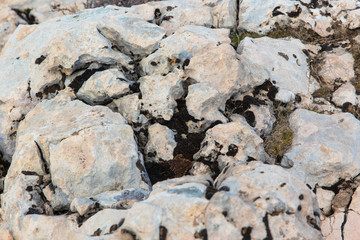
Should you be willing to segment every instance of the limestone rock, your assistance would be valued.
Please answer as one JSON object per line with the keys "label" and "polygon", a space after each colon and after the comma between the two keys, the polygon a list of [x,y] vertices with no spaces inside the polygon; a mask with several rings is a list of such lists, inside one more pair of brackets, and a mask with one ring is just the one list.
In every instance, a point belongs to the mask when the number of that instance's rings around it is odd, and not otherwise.
{"label": "limestone rock", "polygon": [[360,163],[358,157],[360,149],[359,143],[360,123],[352,114],[346,113],[339,113],[329,116],[302,109],[299,109],[292,113],[289,120],[290,126],[294,132],[294,138],[291,147],[284,156],[285,160],[293,162],[293,166],[289,171],[303,181],[313,187],[317,184],[320,186],[331,186],[340,180],[349,177],[355,177],[360,171]]}
{"label": "limestone rock", "polygon": [[252,239],[264,239],[270,236],[274,239],[321,239],[319,212],[315,196],[307,187],[304,183],[278,166],[263,164],[259,162],[252,162],[247,165],[231,164],[220,174],[215,183],[215,185],[218,190],[211,199],[205,213],[205,225],[210,239],[241,239],[244,235],[248,235]]}
{"label": "limestone rock", "polygon": [[229,29],[210,29],[205,27],[189,25],[180,28],[173,34],[162,40],[158,50],[142,60],[140,64],[142,74],[145,75],[166,74],[177,67],[184,68],[191,62],[191,58],[197,54],[206,51],[210,48],[212,48],[219,44],[230,44],[229,33]]}
{"label": "limestone rock", "polygon": [[324,65],[322,67],[319,73],[325,83],[332,87],[333,83],[338,85],[350,81],[355,75],[353,67],[354,63],[354,59],[352,55],[341,48],[334,50],[334,52],[326,53],[324,57],[325,57]]}
{"label": "limestone rock", "polygon": [[165,76],[158,75],[146,76],[139,79],[140,84],[140,88],[142,95],[141,105],[141,109],[149,112],[153,117],[158,118],[162,118],[167,121],[171,119],[173,115],[176,104],[176,100],[182,97],[184,92],[183,90],[182,83],[184,79],[184,75],[180,72],[172,72]]}
{"label": "limestone rock", "polygon": [[346,21],[347,25],[349,29],[356,29],[360,27],[360,9],[356,9],[349,12]]}
{"label": "limestone rock", "polygon": [[173,159],[173,153],[175,148],[177,144],[175,140],[175,136],[174,132],[167,127],[157,123],[152,125],[148,128],[149,135],[148,136],[148,142],[145,148],[146,161],[150,161],[159,162],[159,160],[168,161]]}
{"label": "limestone rock", "polygon": [[343,211],[339,211],[329,217],[325,218],[321,221],[321,227],[322,233],[325,239],[330,240],[334,240],[341,239],[342,237],[341,231],[342,224],[344,220],[344,213]]}
{"label": "limestone rock", "polygon": [[109,101],[113,98],[118,98],[130,91],[129,87],[130,83],[126,78],[122,72],[115,69],[111,69],[99,72],[98,72],[91,76],[82,86],[77,93],[77,97],[82,100],[83,100],[87,103],[92,105],[104,103]]}
{"label": "limestone rock", "polygon": [[332,98],[332,102],[334,102],[336,106],[340,107],[343,106],[344,103],[348,102],[354,105],[356,105],[356,94],[355,87],[350,83],[345,83],[345,84],[338,88],[333,94]]}
{"label": "limestone rock", "polygon": [[10,7],[4,6],[5,7],[0,6],[0,52],[3,47],[7,41],[11,33],[13,33],[18,25],[23,22],[20,17],[16,15],[16,13],[9,8]]}
{"label": "limestone rock", "polygon": [[194,176],[201,175],[206,175],[213,176],[214,174],[211,170],[209,166],[203,163],[199,162],[194,162],[192,167],[189,171],[190,174]]}
{"label": "limestone rock", "polygon": [[344,227],[344,239],[356,239],[358,235],[359,237],[360,235],[360,230],[358,226],[360,219],[360,189],[358,188],[357,188],[351,199],[351,204],[350,204],[346,223]]}
{"label": "limestone rock", "polygon": [[266,154],[263,147],[263,141],[246,122],[231,122],[224,124],[220,124],[206,131],[206,136],[202,142],[200,151],[194,155],[194,159],[204,158],[204,160],[213,162],[218,161],[220,170],[224,168],[227,162],[232,161],[246,162],[249,158],[261,161],[266,161]]}
{"label": "limestone rock", "polygon": [[335,193],[331,191],[322,189],[323,188],[317,188],[316,193],[318,203],[319,207],[323,212],[326,215],[330,214],[332,209],[331,204],[333,199],[335,195]]}
{"label": "limestone rock", "polygon": [[[310,74],[310,70],[307,62],[307,58],[303,51],[306,47],[298,40],[293,38],[287,39],[273,39],[265,37],[255,39],[246,37],[239,45],[237,51],[240,55],[239,58],[244,69],[245,80],[250,88],[261,85],[266,80],[270,80],[275,86],[279,88],[283,95],[286,93],[290,95],[290,99],[294,99],[296,94],[309,95],[314,91],[312,84],[309,79]],[[288,97],[286,97],[284,102],[288,102]]]}

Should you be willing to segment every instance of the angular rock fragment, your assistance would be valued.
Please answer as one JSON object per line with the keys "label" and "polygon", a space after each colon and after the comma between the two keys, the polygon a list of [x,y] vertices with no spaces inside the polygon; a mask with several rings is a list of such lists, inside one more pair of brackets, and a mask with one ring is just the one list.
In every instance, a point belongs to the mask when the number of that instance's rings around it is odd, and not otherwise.
{"label": "angular rock fragment", "polygon": [[351,103],[352,105],[356,105],[356,91],[354,86],[350,83],[345,83],[334,92],[331,100],[335,103],[336,106],[341,107],[346,103]]}

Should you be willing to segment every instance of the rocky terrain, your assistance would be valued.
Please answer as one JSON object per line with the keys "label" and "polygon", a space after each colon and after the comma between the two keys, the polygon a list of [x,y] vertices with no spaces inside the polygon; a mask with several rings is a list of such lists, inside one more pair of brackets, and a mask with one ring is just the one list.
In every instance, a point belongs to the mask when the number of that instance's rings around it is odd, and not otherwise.
{"label": "rocky terrain", "polygon": [[0,188],[1,198],[0,221],[0,239],[135,239],[216,239],[304,239],[353,240],[360,239],[360,101],[360,2],[356,0],[205,0],[132,1],[102,0],[0,0]]}

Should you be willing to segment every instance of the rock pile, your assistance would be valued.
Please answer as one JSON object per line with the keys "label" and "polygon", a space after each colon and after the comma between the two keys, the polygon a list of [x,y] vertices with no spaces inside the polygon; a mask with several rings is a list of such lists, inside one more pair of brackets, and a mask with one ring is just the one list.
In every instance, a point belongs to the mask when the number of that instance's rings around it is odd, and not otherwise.
{"label": "rock pile", "polygon": [[0,1],[0,122],[1,180],[0,239],[282,239],[359,239],[360,205],[360,73],[360,2],[353,0],[310,1],[306,0],[202,0],[134,1],[134,6],[131,1],[69,0],[60,2],[47,0],[7,1]]}

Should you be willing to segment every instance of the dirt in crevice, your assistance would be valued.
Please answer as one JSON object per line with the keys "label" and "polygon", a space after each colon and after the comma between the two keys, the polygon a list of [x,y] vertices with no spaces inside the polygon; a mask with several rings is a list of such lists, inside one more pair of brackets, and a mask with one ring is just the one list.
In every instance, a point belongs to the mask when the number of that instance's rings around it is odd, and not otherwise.
{"label": "dirt in crevice", "polygon": [[22,19],[30,25],[34,24],[38,24],[38,22],[35,16],[31,14],[32,9],[28,8],[24,9],[20,9],[12,8],[13,11]]}

